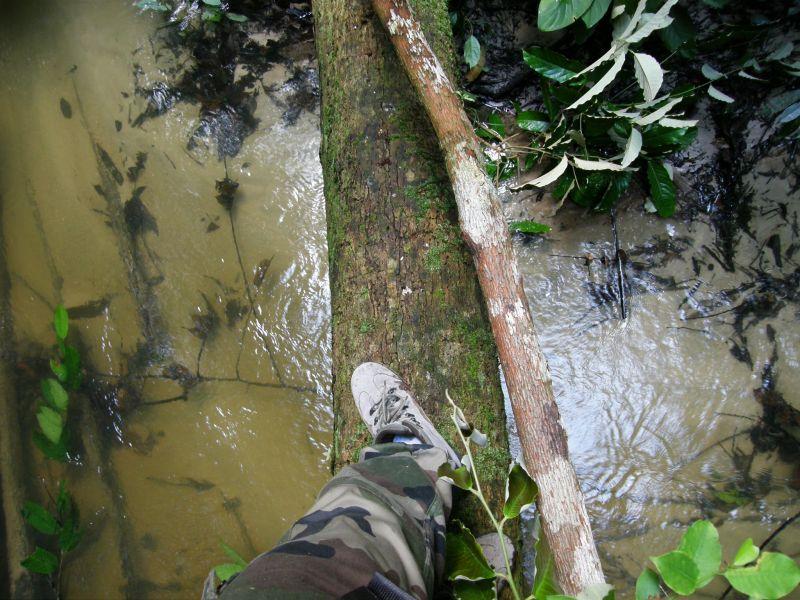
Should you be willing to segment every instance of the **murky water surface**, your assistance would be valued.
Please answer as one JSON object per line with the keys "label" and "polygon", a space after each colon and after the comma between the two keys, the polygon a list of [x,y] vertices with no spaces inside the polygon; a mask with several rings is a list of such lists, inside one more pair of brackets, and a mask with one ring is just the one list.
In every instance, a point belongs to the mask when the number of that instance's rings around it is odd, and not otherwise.
{"label": "murky water surface", "polygon": [[[75,493],[88,534],[64,572],[67,596],[195,597],[210,566],[225,560],[218,543],[223,540],[248,557],[271,545],[307,507],[327,477],[325,454],[330,442],[328,304],[324,212],[318,159],[318,114],[296,108],[304,93],[297,74],[314,72],[307,39],[244,86],[255,98],[244,121],[209,120],[200,105],[171,97],[167,85],[186,57],[167,44],[155,17],[141,15],[125,2],[41,2],[6,5],[0,29],[0,188],[5,267],[8,274],[18,404],[30,407],[52,340],[49,315],[59,302],[71,309],[73,337],[81,346],[89,377],[89,393],[73,398],[71,427],[80,443],[77,463],[64,470],[41,463],[30,443],[32,412],[24,409],[22,438],[30,458],[28,492],[43,498],[47,484],[64,475]],[[627,590],[649,556],[672,546],[690,520],[705,517],[718,523],[726,549],[748,535],[760,544],[798,508],[797,417],[800,353],[798,334],[797,196],[783,156],[765,158],[745,177],[753,192],[751,232],[736,236],[733,272],[715,249],[716,233],[702,218],[691,224],[664,221],[629,209],[618,216],[619,266],[608,221],[568,210],[559,214],[559,229],[546,240],[517,244],[525,284],[555,380],[557,396],[608,574]],[[796,524],[777,537],[774,546],[795,556],[800,550]],[[218,180],[238,182],[231,212],[218,201]],[[262,31],[251,40],[256,53],[279,33]]]}
{"label": "murky water surface", "polygon": [[[0,186],[5,262],[9,277],[19,403],[35,402],[32,387],[52,344],[51,314],[59,302],[72,310],[72,337],[81,347],[92,393],[72,398],[73,428],[81,446],[78,463],[63,472],[78,502],[88,534],[66,569],[63,584],[68,596],[196,597],[211,566],[228,560],[218,544],[223,540],[248,558],[272,544],[309,505],[327,477],[325,453],[330,441],[329,374],[329,307],[324,211],[318,151],[319,125],[315,109],[286,117],[286,104],[294,90],[287,64],[309,71],[313,58],[306,43],[291,60],[279,61],[254,83],[256,129],[222,162],[214,135],[203,136],[200,105],[177,101],[171,109],[134,126],[153,100],[136,91],[169,81],[186,57],[167,45],[157,16],[143,15],[125,1],[58,2],[6,3],[0,29]],[[29,491],[41,497],[62,471],[35,462]],[[239,184],[231,212],[218,202],[216,182],[227,176]],[[31,414],[24,410],[24,441],[37,462],[40,454],[30,446]],[[252,42],[264,46],[279,35],[262,34]]]}
{"label": "murky water surface", "polygon": [[[742,184],[753,213],[749,232],[738,232],[733,238],[733,271],[727,271],[716,232],[703,217],[689,224],[643,215],[638,202],[616,216],[621,262],[617,264],[610,217],[590,218],[571,207],[558,213],[553,234],[544,240],[516,244],[530,305],[552,370],[556,395],[607,573],[620,588],[630,590],[649,557],[673,549],[689,522],[704,517],[718,525],[727,561],[746,536],[760,544],[798,511],[800,440],[800,327],[798,320],[800,270],[794,254],[798,238],[798,196],[792,158],[778,151],[745,172]],[[796,557],[800,552],[800,524],[796,521],[769,546]],[[530,206],[512,204],[509,211],[530,214]],[[724,586],[715,585],[707,595],[717,597]],[[626,318],[621,319],[623,295]]]}

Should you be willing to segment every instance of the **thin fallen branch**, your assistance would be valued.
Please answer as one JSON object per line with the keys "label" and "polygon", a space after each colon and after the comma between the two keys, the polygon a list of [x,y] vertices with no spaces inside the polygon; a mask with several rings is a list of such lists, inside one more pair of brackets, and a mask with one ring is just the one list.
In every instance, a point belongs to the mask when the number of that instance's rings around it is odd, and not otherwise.
{"label": "thin fallen branch", "polygon": [[575,595],[590,585],[603,582],[604,578],[578,481],[568,455],[567,441],[553,393],[550,372],[538,342],[497,191],[483,169],[481,148],[452,85],[421,31],[405,0],[372,0],[373,7],[388,32],[398,55],[429,116],[441,146],[456,199],[462,233],[473,255],[516,420],[525,462],[540,491],[539,507],[546,539],[551,548],[559,581],[566,594]]}

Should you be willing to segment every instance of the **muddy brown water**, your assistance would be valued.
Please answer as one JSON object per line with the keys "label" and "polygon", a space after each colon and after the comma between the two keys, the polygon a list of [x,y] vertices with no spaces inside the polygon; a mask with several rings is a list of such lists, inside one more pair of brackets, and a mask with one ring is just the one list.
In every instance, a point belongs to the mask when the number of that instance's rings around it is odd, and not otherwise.
{"label": "muddy brown water", "polygon": [[[258,94],[254,114],[260,122],[235,156],[219,161],[213,143],[186,148],[199,123],[199,106],[180,102],[164,114],[131,127],[146,105],[134,86],[165,81],[172,64],[159,49],[156,18],[141,14],[125,2],[43,2],[7,4],[0,29],[0,186],[4,264],[8,277],[6,322],[13,326],[3,391],[22,408],[27,494],[43,498],[50,483],[64,476],[76,497],[88,534],[65,568],[63,584],[67,597],[196,597],[209,567],[226,560],[218,542],[225,541],[247,557],[270,546],[309,505],[328,476],[326,456],[331,442],[329,300],[317,113],[306,111],[286,122],[290,74],[279,64],[262,75],[270,93]],[[703,517],[717,522],[729,558],[736,542],[751,535],[758,544],[797,510],[797,462],[766,442],[754,447],[750,431],[764,414],[753,390],[764,388],[765,365],[773,363],[771,390],[796,409],[800,385],[797,302],[786,289],[741,333],[732,313],[706,318],[755,297],[758,285],[735,294],[729,291],[755,278],[744,269],[729,273],[705,249],[714,247],[715,231],[702,218],[690,224],[656,219],[633,206],[617,216],[628,316],[621,320],[616,273],[609,259],[615,255],[609,222],[571,209],[558,213],[555,232],[543,241],[517,241],[521,271],[553,373],[557,396],[607,572],[612,582],[627,590],[649,556],[673,546],[690,520]],[[65,469],[43,463],[30,443],[32,383],[52,343],[51,312],[59,302],[73,309],[72,338],[81,345],[95,392],[72,397],[73,426],[82,440],[79,461]],[[737,261],[785,280],[798,265],[785,250],[796,240],[797,205],[791,177],[764,174],[784,172],[786,156],[767,157],[746,175],[755,190],[753,236],[739,239]],[[232,213],[218,203],[216,183],[227,175],[240,184]],[[797,557],[800,541],[796,524],[778,537],[774,546]],[[777,233],[786,255],[780,266],[763,251],[765,241]],[[311,56],[294,56],[302,68],[313,68]],[[784,218],[769,211],[790,200]],[[527,208],[511,204],[510,213],[527,214]],[[271,33],[253,37],[265,44]]]}

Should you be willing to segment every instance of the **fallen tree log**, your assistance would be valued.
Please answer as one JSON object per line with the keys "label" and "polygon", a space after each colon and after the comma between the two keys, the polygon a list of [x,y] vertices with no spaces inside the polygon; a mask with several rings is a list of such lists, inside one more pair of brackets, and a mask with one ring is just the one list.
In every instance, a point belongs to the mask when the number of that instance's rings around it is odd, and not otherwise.
{"label": "fallen tree log", "polygon": [[[350,394],[350,374],[361,361],[382,361],[403,376],[429,415],[455,448],[459,447],[444,392],[448,388],[478,429],[489,434],[489,445],[478,452],[475,462],[495,506],[502,502],[509,459],[503,397],[498,374],[496,350],[469,252],[461,238],[453,195],[435,135],[368,0],[317,0],[313,3],[322,100],[322,133],[321,156],[326,200],[332,315],[332,355],[334,426],[333,471],[358,458],[358,450],[370,441]],[[443,59],[452,66],[452,37],[445,0],[420,0],[415,4],[426,30]],[[491,525],[473,500],[458,503],[455,513],[477,532],[491,531]]]}
{"label": "fallen tree log", "polygon": [[552,551],[558,579],[565,593],[575,595],[590,585],[605,582],[579,484],[568,454],[567,440],[554,397],[549,369],[538,342],[497,191],[483,169],[481,148],[448,76],[427,42],[420,25],[404,0],[373,0],[373,5],[388,33],[410,81],[418,93],[437,135],[454,191],[462,233],[471,250],[486,304],[518,429],[525,462],[540,491],[538,503],[546,539]]}

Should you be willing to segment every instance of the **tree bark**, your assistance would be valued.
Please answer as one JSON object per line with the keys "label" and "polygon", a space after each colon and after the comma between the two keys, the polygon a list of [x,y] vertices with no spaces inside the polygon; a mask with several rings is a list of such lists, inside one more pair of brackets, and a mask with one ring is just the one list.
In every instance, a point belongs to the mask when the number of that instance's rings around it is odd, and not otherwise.
{"label": "tree bark", "polygon": [[[327,214],[332,314],[334,437],[332,469],[357,459],[359,449],[371,441],[353,402],[349,384],[351,372],[361,361],[382,361],[403,376],[430,417],[458,452],[459,448],[444,393],[448,388],[477,428],[489,435],[489,444],[477,453],[476,464],[495,504],[502,502],[509,458],[503,400],[495,348],[470,255],[460,236],[453,196],[433,130],[367,0],[316,0],[313,4],[322,98],[322,160]],[[444,0],[418,0],[416,7],[427,31],[446,63],[452,64],[451,32]],[[476,532],[489,530],[489,524],[471,499],[457,503],[455,514],[472,525]]]}
{"label": "tree bark", "polygon": [[538,503],[546,538],[552,550],[558,579],[565,594],[575,595],[590,585],[603,582],[604,578],[579,484],[568,455],[567,441],[553,393],[550,373],[537,339],[510,238],[496,190],[482,167],[480,146],[467,117],[446,73],[429,46],[419,24],[404,0],[373,0],[373,5],[386,29],[413,86],[417,90],[438,137],[455,195],[462,233],[472,253],[508,388],[526,464],[540,491]]}

